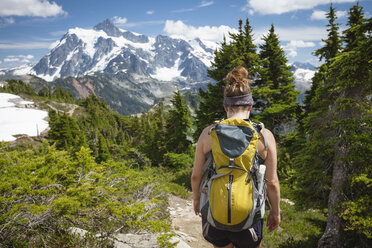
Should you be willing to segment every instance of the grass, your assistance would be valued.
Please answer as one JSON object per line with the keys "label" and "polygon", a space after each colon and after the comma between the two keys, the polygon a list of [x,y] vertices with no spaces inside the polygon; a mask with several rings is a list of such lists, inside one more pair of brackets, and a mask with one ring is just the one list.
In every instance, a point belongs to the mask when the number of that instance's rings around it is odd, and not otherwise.
{"label": "grass", "polygon": [[[281,204],[281,221],[280,228],[269,234],[267,227],[264,228],[264,236],[261,248],[312,248],[317,246],[317,243],[324,231],[326,224],[326,218],[320,210],[297,210],[294,206],[282,201]],[[266,211],[265,220],[266,222],[267,215],[269,211]]]}

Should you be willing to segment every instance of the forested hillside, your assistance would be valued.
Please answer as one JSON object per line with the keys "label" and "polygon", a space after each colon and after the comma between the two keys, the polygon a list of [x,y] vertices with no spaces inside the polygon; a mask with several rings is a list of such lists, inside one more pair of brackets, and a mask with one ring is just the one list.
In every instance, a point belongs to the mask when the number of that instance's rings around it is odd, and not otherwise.
{"label": "forested hillside", "polygon": [[[328,36],[322,48],[313,52],[323,63],[314,77],[312,87],[306,94],[304,105],[299,105],[292,75],[273,23],[258,48],[253,42],[253,31],[248,20],[238,22],[238,34],[230,34],[230,42],[224,41],[216,52],[208,76],[217,83],[208,85],[207,90],[199,89],[199,96],[174,91],[170,106],[159,100],[149,111],[133,116],[120,115],[95,95],[75,100],[72,94],[58,88],[41,88],[36,91],[23,81],[9,80],[0,91],[24,96],[35,101],[45,108],[56,102],[77,104],[72,113],[60,108],[49,108],[49,130],[47,136],[35,137],[27,142],[0,142],[0,244],[6,247],[112,247],[112,237],[119,233],[151,232],[159,234],[158,242],[160,247],[171,247],[169,214],[166,207],[169,192],[188,198],[195,143],[203,128],[224,117],[223,102],[224,78],[229,70],[240,65],[245,66],[256,80],[252,88],[255,104],[252,113],[252,120],[262,122],[274,133],[278,148],[278,170],[283,197],[288,199],[282,201],[282,227],[270,234],[265,230],[262,247],[372,247],[372,167],[371,108],[372,18],[366,19],[363,9],[358,5],[350,7],[348,28],[341,33],[332,4],[328,13]],[[72,228],[81,228],[89,233],[83,237],[72,234]]]}

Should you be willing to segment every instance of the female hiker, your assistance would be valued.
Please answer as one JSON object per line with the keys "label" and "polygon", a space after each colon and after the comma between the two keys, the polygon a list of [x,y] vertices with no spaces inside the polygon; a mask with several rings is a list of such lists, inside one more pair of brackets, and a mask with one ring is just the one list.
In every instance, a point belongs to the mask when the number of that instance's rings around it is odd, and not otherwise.
{"label": "female hiker", "polygon": [[[240,231],[237,229],[233,231],[228,231],[215,224],[211,225],[211,220],[208,214],[210,212],[201,211],[200,200],[200,187],[203,175],[203,167],[206,161],[206,156],[212,149],[212,144],[211,131],[215,128],[215,124],[205,128],[201,134],[197,144],[193,171],[191,179],[193,195],[193,201],[195,214],[202,216],[203,234],[204,238],[217,248],[235,248],[259,247],[262,239],[263,217],[263,212],[257,211],[253,220],[247,224],[252,225]],[[277,174],[277,164],[276,143],[273,135],[268,129],[260,129],[258,134],[255,148],[258,152],[260,164],[264,164],[266,168],[264,176],[266,180],[267,195],[271,208],[266,224],[270,232],[279,226],[280,222],[280,191],[279,182]],[[253,102],[248,76],[248,72],[244,67],[240,66],[229,72],[225,78],[226,84],[224,91],[224,107],[227,114],[227,123],[231,122],[242,123],[247,126],[253,127],[249,121],[249,117]],[[236,167],[236,160],[230,158],[230,163],[223,168],[224,172],[220,172],[217,166],[217,174],[229,175],[223,186],[220,187],[220,191],[228,191],[229,195],[221,198],[229,198],[229,202],[238,200],[243,197],[231,197],[230,192],[231,188],[238,190],[235,180],[239,177],[234,175],[243,175],[249,179],[243,182],[249,182],[252,177],[249,170],[250,165],[244,165],[245,171]],[[234,213],[230,211],[232,206],[228,205],[228,218],[229,224],[233,218]],[[258,205],[256,201],[247,201],[247,205],[250,204],[250,208]],[[233,133],[235,136],[244,129],[240,126],[238,132]],[[260,217],[256,218],[258,212]],[[253,192],[253,185],[250,192]],[[243,142],[247,138],[242,138]],[[223,144],[222,140],[219,145]]]}

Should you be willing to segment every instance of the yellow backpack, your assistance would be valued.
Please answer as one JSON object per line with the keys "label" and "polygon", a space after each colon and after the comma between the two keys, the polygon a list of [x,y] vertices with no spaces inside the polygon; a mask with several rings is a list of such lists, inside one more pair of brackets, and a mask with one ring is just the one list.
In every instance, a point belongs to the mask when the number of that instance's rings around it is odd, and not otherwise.
{"label": "yellow backpack", "polygon": [[202,180],[201,191],[201,212],[203,217],[213,226],[221,230],[234,231],[239,231],[250,228],[257,221],[263,217],[265,209],[264,205],[266,194],[264,175],[266,169],[265,165],[259,163],[257,147],[260,137],[260,130],[264,128],[262,123],[257,124],[241,119],[227,119],[216,123],[210,132],[212,143],[212,162],[207,171],[204,182]]}

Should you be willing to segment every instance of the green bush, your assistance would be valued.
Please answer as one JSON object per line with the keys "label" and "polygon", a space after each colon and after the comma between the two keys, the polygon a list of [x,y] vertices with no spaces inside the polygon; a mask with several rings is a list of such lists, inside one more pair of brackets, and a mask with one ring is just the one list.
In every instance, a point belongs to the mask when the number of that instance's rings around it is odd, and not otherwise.
{"label": "green bush", "polygon": [[[165,232],[169,231],[168,215],[164,206],[166,202],[166,186],[157,180],[160,176],[149,170],[137,170],[129,168],[128,164],[112,161],[96,163],[90,149],[83,147],[73,156],[64,151],[57,151],[54,147],[44,143],[44,152],[31,150],[19,151],[8,151],[3,147],[0,151],[0,172],[2,176],[0,180],[0,226],[0,243],[10,247],[38,247],[42,246],[59,247],[79,242],[74,235],[67,231],[71,227],[77,227],[95,234],[105,234],[108,238],[118,230],[122,232],[136,232],[140,230],[155,232]],[[83,240],[78,246],[100,247],[104,246],[102,242],[92,236]]]}

